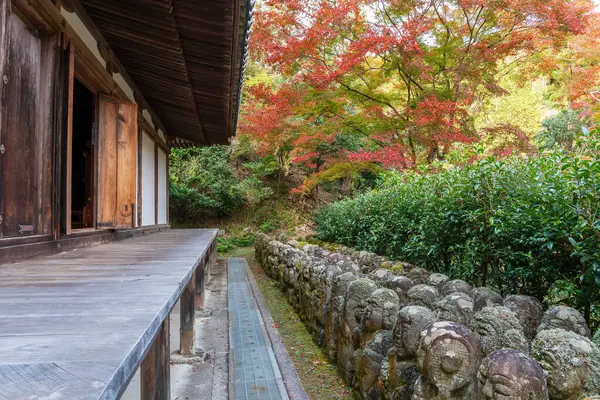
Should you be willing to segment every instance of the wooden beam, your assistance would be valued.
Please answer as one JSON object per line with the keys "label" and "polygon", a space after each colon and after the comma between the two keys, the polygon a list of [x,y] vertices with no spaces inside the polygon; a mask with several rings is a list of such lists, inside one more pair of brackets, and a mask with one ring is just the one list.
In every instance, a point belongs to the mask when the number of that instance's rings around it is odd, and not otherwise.
{"label": "wooden beam", "polygon": [[158,224],[158,182],[158,145],[155,141],[154,157],[154,161],[155,165],[154,166],[155,194],[154,198],[155,212],[155,224]]}
{"label": "wooden beam", "polygon": [[141,364],[140,371],[141,378],[140,385],[141,399],[146,400],[170,400],[170,358],[169,327],[169,317],[167,316],[153,342],[149,351]]}
{"label": "wooden beam", "polygon": [[138,126],[138,131],[137,152],[138,156],[137,171],[138,180],[137,191],[137,225],[138,227],[142,226],[142,156],[143,135],[142,130],[144,129],[140,126]]}
{"label": "wooden beam", "polygon": [[[234,0],[233,36],[231,51],[231,60],[230,67],[231,65],[230,78],[230,92],[229,107],[228,130],[227,135],[231,136],[234,129],[231,125],[233,121],[233,116],[237,109],[235,89],[238,83],[236,77],[236,69],[238,65],[241,65],[241,60],[238,60],[237,56],[239,43],[239,24],[241,8],[240,0]],[[242,72],[240,68],[240,74]]]}
{"label": "wooden beam", "polygon": [[63,189],[66,190],[66,202],[65,206],[66,214],[66,235],[70,235],[72,229],[71,225],[72,211],[72,159],[73,113],[74,87],[74,74],[75,52],[75,46],[72,40],[69,45],[68,82],[68,86],[67,127],[67,131],[66,144],[67,148],[66,153],[66,187]]}
{"label": "wooden beam", "polygon": [[195,272],[183,292],[180,298],[180,354],[184,356],[191,356],[195,354],[195,313],[196,281]]}

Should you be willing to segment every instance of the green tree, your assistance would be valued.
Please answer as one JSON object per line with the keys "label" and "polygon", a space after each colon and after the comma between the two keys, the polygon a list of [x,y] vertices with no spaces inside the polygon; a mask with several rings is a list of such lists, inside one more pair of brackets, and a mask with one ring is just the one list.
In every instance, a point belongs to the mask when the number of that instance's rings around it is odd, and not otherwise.
{"label": "green tree", "polygon": [[541,130],[536,134],[535,139],[541,151],[548,150],[559,147],[568,151],[572,150],[576,138],[583,128],[584,124],[580,118],[578,112],[574,110],[562,110],[556,115],[543,120]]}

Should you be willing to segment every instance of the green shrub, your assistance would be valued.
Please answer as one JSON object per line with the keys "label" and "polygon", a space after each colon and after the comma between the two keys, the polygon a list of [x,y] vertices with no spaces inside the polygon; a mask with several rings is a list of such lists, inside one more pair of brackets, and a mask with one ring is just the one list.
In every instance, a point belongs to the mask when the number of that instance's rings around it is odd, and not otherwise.
{"label": "green shrub", "polygon": [[494,287],[504,293],[527,293],[549,302],[566,303],[581,309],[594,325],[594,310],[600,308],[600,228],[600,141],[597,134],[586,134],[575,146],[575,152],[567,154],[558,151],[534,158],[485,159],[477,163],[435,174],[412,172],[388,175],[380,187],[363,195],[327,206],[315,218],[317,232],[320,239],[378,253],[470,281],[474,284]]}
{"label": "green shrub", "polygon": [[256,237],[252,234],[248,233],[240,236],[222,237],[217,237],[217,251],[220,253],[226,253],[232,250],[237,247],[250,247],[254,244]]}
{"label": "green shrub", "polygon": [[578,134],[581,130],[583,125],[578,112],[574,110],[563,110],[554,116],[545,119],[542,123],[542,129],[536,134],[535,139],[538,144],[540,150],[550,150],[559,147],[567,150],[571,150]]}
{"label": "green shrub", "polygon": [[180,223],[195,221],[206,216],[220,216],[229,215],[244,204],[244,197],[229,161],[229,155],[228,148],[224,146],[211,146],[180,149],[173,149],[170,158],[170,214],[173,220]]}

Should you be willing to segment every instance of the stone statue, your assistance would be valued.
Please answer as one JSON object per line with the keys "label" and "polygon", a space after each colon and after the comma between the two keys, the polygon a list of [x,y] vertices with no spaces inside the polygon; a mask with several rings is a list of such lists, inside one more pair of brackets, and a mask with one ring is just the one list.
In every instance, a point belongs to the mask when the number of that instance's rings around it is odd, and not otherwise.
{"label": "stone statue", "polygon": [[466,326],[450,322],[436,322],[421,333],[421,339],[417,354],[417,367],[421,375],[416,382],[412,400],[452,400],[457,399],[476,400],[476,376],[481,359],[481,351],[475,334]]}
{"label": "stone statue", "polygon": [[338,342],[338,338],[340,334],[340,324],[345,305],[345,294],[350,283],[358,279],[352,272],[347,272],[337,276],[334,282],[331,299],[329,304],[325,328],[325,344],[328,356],[330,361],[334,362],[337,360]]}
{"label": "stone statue", "polygon": [[427,283],[426,281],[426,283],[430,285],[434,286],[439,289],[446,283],[451,279],[447,276],[447,275],[439,273],[434,273],[429,276]]}
{"label": "stone statue", "polygon": [[503,297],[498,293],[489,288],[485,287],[479,287],[472,290],[471,295],[473,299],[474,303],[474,309],[476,312],[479,311],[485,307],[496,305],[502,305],[503,301]]}
{"label": "stone statue", "polygon": [[472,327],[478,337],[482,350],[484,356],[501,349],[514,349],[519,350],[525,354],[529,354],[529,342],[526,338],[520,323],[515,314],[507,308],[500,306],[486,307],[474,314]]}
{"label": "stone statue", "polygon": [[438,291],[435,287],[428,285],[423,284],[419,284],[412,287],[408,292],[408,297],[409,305],[418,305],[434,310],[436,307],[436,303],[439,299],[439,295]]}
{"label": "stone statue", "polygon": [[478,376],[479,391],[483,399],[540,400],[548,400],[549,398],[544,371],[538,362],[517,350],[498,350],[491,353],[483,360],[479,369]]}
{"label": "stone statue", "polygon": [[381,392],[377,384],[382,364],[393,343],[391,330],[379,330],[367,344],[356,359],[355,372],[353,383],[354,389],[360,394],[360,398],[366,400],[375,400],[380,398]]}
{"label": "stone statue", "polygon": [[395,276],[390,280],[383,285],[387,288],[395,291],[399,298],[401,306],[405,306],[408,305],[408,291],[414,286],[414,282],[410,278],[403,276]]}
{"label": "stone statue", "polygon": [[587,338],[591,338],[591,332],[582,314],[575,309],[567,306],[555,306],[546,311],[542,317],[541,323],[537,331],[552,329],[561,329],[571,331]]}
{"label": "stone statue", "polygon": [[532,356],[541,364],[547,375],[547,382],[550,398],[554,400],[578,400],[586,397],[600,394],[600,348],[587,338],[570,331],[559,329],[540,330],[532,345]]}
{"label": "stone statue", "polygon": [[537,332],[537,329],[540,324],[543,311],[543,305],[535,298],[530,296],[520,295],[512,295],[505,298],[503,302],[503,306],[514,312],[519,320],[526,336],[530,341],[534,338]]}
{"label": "stone statue", "polygon": [[369,279],[371,279],[380,285],[385,286],[386,282],[387,282],[393,278],[394,276],[393,272],[388,269],[380,268],[369,274]]}
{"label": "stone statue", "polygon": [[429,309],[421,306],[408,306],[403,308],[399,311],[397,321],[393,329],[394,350],[401,360],[409,360],[415,358],[417,349],[420,341],[420,333],[425,330],[428,326],[437,321],[435,313]]}
{"label": "stone statue", "polygon": [[392,330],[396,324],[397,316],[400,306],[398,296],[393,290],[381,288],[374,291],[369,298],[359,327],[360,343],[360,347],[364,347],[371,339],[377,331],[384,330]]}
{"label": "stone statue", "polygon": [[417,267],[413,267],[406,275],[416,284],[426,284],[428,280],[430,273],[426,270],[422,268]]}
{"label": "stone statue", "polygon": [[353,281],[349,284],[345,297],[345,303],[343,315],[341,319],[341,326],[338,342],[338,365],[340,374],[345,381],[351,384],[353,380],[355,364],[355,351],[359,346],[358,328],[366,307],[368,300],[373,292],[377,290],[377,286],[372,280],[362,278]]}
{"label": "stone statue", "polygon": [[470,325],[474,310],[473,300],[467,295],[461,292],[458,292],[447,295],[436,303],[437,308],[436,312],[438,321],[450,321],[465,325]]}
{"label": "stone statue", "polygon": [[417,369],[416,364],[416,353],[420,339],[420,333],[437,320],[436,319],[434,312],[422,306],[408,306],[401,309],[398,314],[398,318],[395,326],[393,330],[393,338],[394,346],[388,355],[387,362],[387,367],[384,371],[387,375],[381,378],[385,384],[386,390],[385,397],[388,399],[399,400],[410,400],[412,396],[414,384],[420,374]]}
{"label": "stone statue", "polygon": [[452,280],[445,283],[440,290],[440,296],[446,296],[453,293],[459,293],[457,292],[463,293],[470,296],[472,289],[471,285],[464,281],[459,279],[455,279],[457,280]]}

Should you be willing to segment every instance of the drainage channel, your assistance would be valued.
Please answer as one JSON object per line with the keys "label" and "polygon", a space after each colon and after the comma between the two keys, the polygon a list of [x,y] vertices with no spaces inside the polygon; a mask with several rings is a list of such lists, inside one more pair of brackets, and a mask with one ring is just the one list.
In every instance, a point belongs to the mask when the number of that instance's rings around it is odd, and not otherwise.
{"label": "drainage channel", "polygon": [[229,258],[228,263],[228,297],[229,319],[230,367],[230,399],[243,400],[269,400],[289,400],[278,364],[275,358],[269,338],[266,332],[262,316],[256,302],[247,277],[245,260],[238,258]]}

